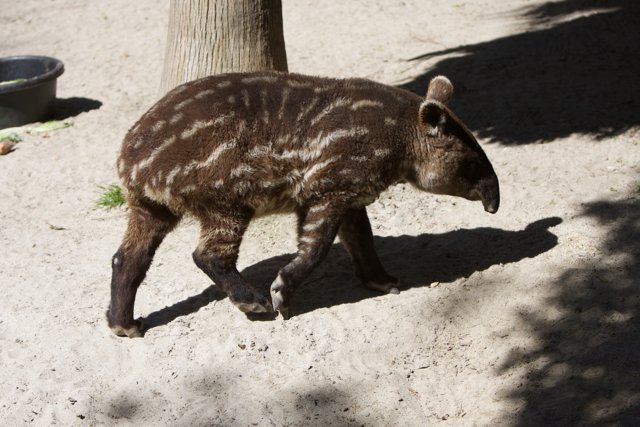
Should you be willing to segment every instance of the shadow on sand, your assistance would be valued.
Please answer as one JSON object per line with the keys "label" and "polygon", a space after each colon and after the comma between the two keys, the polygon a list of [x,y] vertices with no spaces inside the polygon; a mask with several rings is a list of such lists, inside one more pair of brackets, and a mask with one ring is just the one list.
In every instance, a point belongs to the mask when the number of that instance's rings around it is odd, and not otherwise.
{"label": "shadow on sand", "polygon": [[409,60],[413,63],[448,55],[430,67],[430,71],[401,86],[423,96],[430,78],[437,74],[442,74],[450,78],[456,87],[456,94],[452,101],[452,108],[478,136],[493,142],[511,145],[553,140],[576,133],[590,134],[599,139],[615,135],[640,124],[640,78],[640,38],[637,33],[640,26],[640,2],[633,0],[565,0],[522,11],[525,19],[521,33],[481,43],[426,53]]}
{"label": "shadow on sand", "polygon": [[586,205],[583,215],[597,220],[606,231],[606,236],[597,254],[581,266],[568,269],[557,278],[545,305],[554,309],[553,319],[545,317],[544,313],[534,311],[521,314],[523,323],[529,327],[537,345],[533,348],[514,350],[499,373],[504,373],[515,367],[524,367],[527,373],[525,382],[507,393],[515,401],[524,403],[513,425],[524,426],[558,426],[579,425],[602,426],[636,426],[640,417],[640,194],[634,194],[628,200],[596,202]]}
{"label": "shadow on sand", "polygon": [[[404,288],[420,287],[436,281],[448,283],[486,269],[493,265],[509,263],[536,256],[549,250],[557,245],[557,237],[548,229],[561,223],[561,218],[549,217],[535,222],[518,231],[509,231],[491,228],[462,229],[440,234],[424,234],[417,236],[375,237],[375,245],[383,263],[391,274],[399,276],[403,282]],[[300,315],[321,308],[356,302],[381,295],[356,284],[350,257],[340,243],[335,243],[327,258],[299,288],[292,303],[292,315]],[[210,286],[201,293],[150,314],[143,320],[148,329],[166,324],[177,318],[197,311],[211,302],[226,297],[216,286]],[[265,295],[269,295],[269,287],[279,270],[293,258],[295,254],[286,254],[261,261],[243,270],[242,275]],[[251,318],[257,320],[269,320],[272,316]]]}
{"label": "shadow on sand", "polygon": [[82,113],[98,109],[102,106],[102,102],[92,99],[80,97],[73,97],[69,98],[56,98],[54,105],[54,113],[52,119],[55,120],[62,120],[76,116]]}

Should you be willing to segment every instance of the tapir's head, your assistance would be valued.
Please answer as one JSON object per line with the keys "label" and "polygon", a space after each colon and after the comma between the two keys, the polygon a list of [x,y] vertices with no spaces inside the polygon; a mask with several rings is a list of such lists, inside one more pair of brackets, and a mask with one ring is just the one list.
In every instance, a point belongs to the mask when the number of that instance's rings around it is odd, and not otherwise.
{"label": "tapir's head", "polygon": [[418,137],[414,149],[416,160],[409,180],[421,189],[434,193],[458,196],[471,200],[481,200],[486,211],[494,214],[498,209],[500,200],[498,179],[489,160],[475,138],[467,128],[446,106],[453,93],[453,87],[450,81],[442,76],[437,76],[430,81],[426,97],[420,106],[418,114]]}

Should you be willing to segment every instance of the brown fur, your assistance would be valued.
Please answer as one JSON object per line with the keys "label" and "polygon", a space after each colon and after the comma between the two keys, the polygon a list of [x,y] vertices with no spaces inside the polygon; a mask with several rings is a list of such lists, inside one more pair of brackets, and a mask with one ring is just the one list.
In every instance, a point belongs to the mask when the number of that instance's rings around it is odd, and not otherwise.
{"label": "brown fur", "polygon": [[387,187],[404,179],[427,191],[483,200],[486,209],[493,212],[498,208],[499,188],[492,166],[469,131],[445,106],[454,89],[445,77],[437,77],[430,84],[426,100],[403,90],[360,79],[338,80],[274,72],[216,75],[175,88],[140,118],[125,137],[118,162],[118,173],[126,189],[131,210],[129,224],[122,246],[114,258],[114,270],[109,322],[115,332],[133,328],[133,299],[158,244],[184,214],[198,218],[202,227],[200,243],[194,254],[195,263],[229,294],[231,300],[243,311],[272,311],[272,305],[245,282],[234,266],[244,230],[253,216],[282,212],[296,212],[299,219],[299,255],[281,270],[271,289],[274,306],[285,315],[294,289],[325,256],[337,232],[353,257],[359,277],[373,288],[390,290],[395,280],[384,271],[377,257],[365,208]]}

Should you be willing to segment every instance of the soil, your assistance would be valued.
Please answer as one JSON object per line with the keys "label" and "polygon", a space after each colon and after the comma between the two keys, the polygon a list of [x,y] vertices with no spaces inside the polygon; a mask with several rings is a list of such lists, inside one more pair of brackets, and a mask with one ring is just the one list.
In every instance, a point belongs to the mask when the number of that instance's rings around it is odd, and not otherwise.
{"label": "soil", "polygon": [[[0,158],[0,283],[3,295],[0,299],[0,420],[2,425],[374,425],[632,425],[640,416],[640,143],[640,42],[640,6],[633,0],[494,1],[363,1],[319,3],[309,0],[284,2],[284,27],[290,71],[334,77],[365,77],[425,94],[428,79],[440,73],[449,77],[457,88],[451,106],[477,136],[501,180],[502,206],[496,215],[485,214],[480,203],[423,193],[404,185],[393,186],[369,207],[378,252],[386,269],[406,284],[398,295],[383,295],[358,286],[348,255],[337,240],[327,259],[297,291],[291,320],[253,321],[237,310],[190,260],[198,235],[197,224],[188,221],[165,239],[138,294],[136,312],[150,327],[143,339],[123,339],[111,335],[104,317],[109,298],[110,259],[121,242],[127,211],[96,208],[102,187],[116,182],[115,161],[124,133],[158,99],[169,3],[148,0],[95,2],[25,0],[6,2],[0,22],[0,56],[39,54],[60,58],[66,69],[58,81],[57,118],[72,118],[74,126],[46,134],[25,135],[14,151]],[[277,272],[296,251],[292,216],[272,216],[253,222],[242,245],[239,266],[245,276],[265,293]]]}

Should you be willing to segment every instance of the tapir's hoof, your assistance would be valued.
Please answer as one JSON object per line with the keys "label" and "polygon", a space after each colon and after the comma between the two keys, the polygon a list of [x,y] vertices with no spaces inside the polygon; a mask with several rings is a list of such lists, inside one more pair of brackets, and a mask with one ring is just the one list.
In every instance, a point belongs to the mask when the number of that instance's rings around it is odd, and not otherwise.
{"label": "tapir's hoof", "polygon": [[378,291],[386,293],[395,294],[399,294],[399,283],[385,283],[367,282],[363,285],[367,288]]}
{"label": "tapir's hoof", "polygon": [[144,325],[140,319],[137,319],[132,326],[127,327],[119,326],[111,326],[110,328],[113,333],[117,336],[121,337],[138,338],[143,336]]}
{"label": "tapir's hoof", "polygon": [[231,300],[233,304],[241,311],[245,313],[266,313],[273,312],[272,304],[265,299],[262,301],[247,302],[235,301]]}
{"label": "tapir's hoof", "polygon": [[245,313],[264,313],[273,312],[273,309],[269,300],[250,286],[238,286],[233,288],[229,294],[229,300],[241,311]]}
{"label": "tapir's hoof", "polygon": [[274,281],[270,289],[272,302],[274,310],[280,312],[285,320],[289,318],[289,310],[287,304],[285,300],[286,286],[279,275]]}
{"label": "tapir's hoof", "polygon": [[279,311],[282,316],[284,320],[288,320],[290,317],[290,312],[288,307],[281,307],[279,310]]}
{"label": "tapir's hoof", "polygon": [[285,320],[289,318],[289,310],[287,306],[285,306],[282,292],[278,291],[272,291],[272,301],[274,310],[280,312]]}

